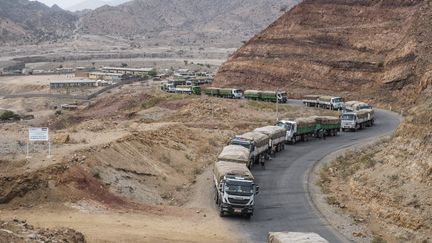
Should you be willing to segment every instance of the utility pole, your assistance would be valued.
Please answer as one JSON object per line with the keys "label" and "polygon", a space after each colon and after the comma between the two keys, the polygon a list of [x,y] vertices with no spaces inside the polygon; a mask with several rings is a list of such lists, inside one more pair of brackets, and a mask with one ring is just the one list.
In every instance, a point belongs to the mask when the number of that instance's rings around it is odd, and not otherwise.
{"label": "utility pole", "polygon": [[278,106],[279,102],[279,99],[278,94],[279,90],[277,87],[276,94],[276,115],[277,117],[276,122],[280,121],[279,120],[279,112],[278,108],[279,104]]}

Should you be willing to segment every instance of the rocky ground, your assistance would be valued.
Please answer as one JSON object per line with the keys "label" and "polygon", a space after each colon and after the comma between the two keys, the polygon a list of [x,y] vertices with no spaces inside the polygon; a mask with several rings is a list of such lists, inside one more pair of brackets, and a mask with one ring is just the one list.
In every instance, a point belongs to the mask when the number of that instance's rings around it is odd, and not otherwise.
{"label": "rocky ground", "polygon": [[52,242],[54,243],[59,242],[82,243],[86,242],[85,238],[83,234],[71,229],[64,228],[54,229],[48,229],[36,228],[26,222],[15,219],[11,221],[4,221],[0,220],[0,240],[3,242],[13,242],[17,243],[32,242]]}

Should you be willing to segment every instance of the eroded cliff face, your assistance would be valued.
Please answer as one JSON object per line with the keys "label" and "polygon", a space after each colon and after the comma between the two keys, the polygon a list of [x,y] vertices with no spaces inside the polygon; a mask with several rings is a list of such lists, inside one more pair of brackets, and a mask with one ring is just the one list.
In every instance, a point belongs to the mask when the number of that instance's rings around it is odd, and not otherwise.
{"label": "eroded cliff face", "polygon": [[425,71],[429,61],[423,59],[424,51],[430,51],[430,47],[426,47],[425,42],[431,43],[431,39],[424,39],[431,13],[426,11],[431,1],[412,0],[305,0],[283,16],[240,48],[219,70],[215,85],[224,86],[236,86],[244,88],[260,88],[265,89],[284,88],[294,97],[318,91],[331,94],[340,94],[348,98],[361,97],[373,103],[383,102],[388,103],[397,99],[405,104],[411,103],[420,91],[420,80]]}

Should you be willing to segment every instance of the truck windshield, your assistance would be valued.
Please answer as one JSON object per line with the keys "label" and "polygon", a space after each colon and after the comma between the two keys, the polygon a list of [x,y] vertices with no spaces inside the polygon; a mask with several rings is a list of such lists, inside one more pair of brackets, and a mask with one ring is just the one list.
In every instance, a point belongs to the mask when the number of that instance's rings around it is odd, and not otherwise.
{"label": "truck windshield", "polygon": [[227,182],[225,186],[225,190],[228,194],[232,195],[243,196],[251,196],[254,192],[254,187],[252,183],[251,182],[233,181],[227,181]]}
{"label": "truck windshield", "polygon": [[362,105],[358,107],[359,110],[368,109],[372,109],[372,107],[368,105]]}
{"label": "truck windshield", "polygon": [[241,92],[241,90],[234,90],[233,93],[238,94],[242,93]]}
{"label": "truck windshield", "polygon": [[341,98],[333,98],[332,101],[332,103],[339,103],[343,102],[343,99]]}
{"label": "truck windshield", "polygon": [[354,120],[355,116],[352,114],[345,114],[343,115],[342,115],[341,119],[343,120],[347,120],[351,121]]}
{"label": "truck windshield", "polygon": [[284,128],[288,131],[290,131],[292,127],[292,124],[288,123],[284,123],[281,122],[277,123],[277,126]]}

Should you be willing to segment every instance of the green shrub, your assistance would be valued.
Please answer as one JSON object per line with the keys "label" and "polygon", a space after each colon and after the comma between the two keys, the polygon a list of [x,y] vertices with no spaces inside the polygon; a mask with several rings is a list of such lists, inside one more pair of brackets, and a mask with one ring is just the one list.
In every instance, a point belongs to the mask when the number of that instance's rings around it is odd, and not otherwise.
{"label": "green shrub", "polygon": [[6,110],[8,111],[3,112],[0,116],[0,120],[4,121],[9,120],[19,120],[20,118],[20,116],[12,111]]}

